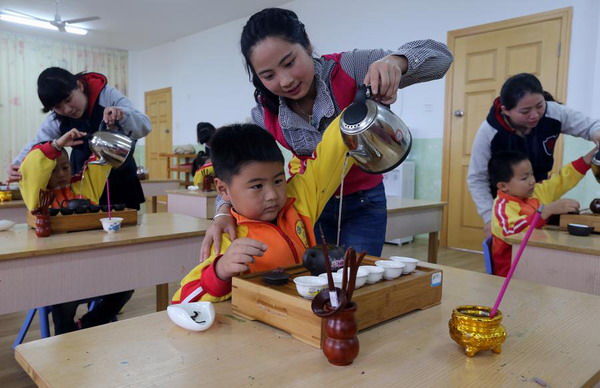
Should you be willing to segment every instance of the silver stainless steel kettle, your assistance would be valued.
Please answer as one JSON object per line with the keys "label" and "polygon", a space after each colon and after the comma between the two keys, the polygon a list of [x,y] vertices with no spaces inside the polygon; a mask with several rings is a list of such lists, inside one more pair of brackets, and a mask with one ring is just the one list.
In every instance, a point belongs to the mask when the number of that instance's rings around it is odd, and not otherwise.
{"label": "silver stainless steel kettle", "polygon": [[[114,131],[109,131],[103,120],[98,131],[90,135],[89,146],[91,151],[100,159],[89,163],[92,164],[104,165],[108,164],[115,168],[120,167],[126,160],[129,155],[133,153],[136,141],[125,134]],[[116,125],[118,130],[123,130],[118,123]]]}
{"label": "silver stainless steel kettle", "polygon": [[372,100],[368,99],[371,95],[370,87],[361,85],[357,90],[354,102],[343,111],[341,115],[340,124],[343,140],[350,150],[349,154],[354,157],[358,166],[367,173],[379,174],[392,170],[403,162],[409,154],[412,144],[412,137],[410,131],[403,121],[388,108]]}

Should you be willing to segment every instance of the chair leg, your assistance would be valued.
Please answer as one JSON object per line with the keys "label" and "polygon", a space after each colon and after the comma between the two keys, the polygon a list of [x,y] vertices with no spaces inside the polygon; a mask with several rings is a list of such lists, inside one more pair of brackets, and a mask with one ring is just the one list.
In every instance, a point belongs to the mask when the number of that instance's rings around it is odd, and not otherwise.
{"label": "chair leg", "polygon": [[13,350],[15,348],[22,343],[36,313],[36,309],[30,309],[28,312],[26,317],[14,342],[12,346]]}
{"label": "chair leg", "polygon": [[49,321],[48,317],[50,312],[50,307],[47,306],[38,308],[39,318],[40,328],[40,332],[41,338],[46,338],[50,337]]}

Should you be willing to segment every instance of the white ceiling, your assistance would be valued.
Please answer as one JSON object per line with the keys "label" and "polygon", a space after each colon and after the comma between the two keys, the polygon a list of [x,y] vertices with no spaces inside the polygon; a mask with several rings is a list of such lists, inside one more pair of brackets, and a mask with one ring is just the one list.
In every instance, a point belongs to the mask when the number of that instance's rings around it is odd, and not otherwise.
{"label": "white ceiling", "polygon": [[[280,6],[291,0],[61,0],[59,6],[60,15],[63,20],[97,16],[102,19],[72,25],[89,29],[89,34],[81,36],[47,30],[0,21],[0,31],[8,31],[95,46],[128,50],[140,50],[166,43],[252,14],[257,11],[267,7]],[[0,0],[0,10],[10,9],[46,19],[54,19],[55,7],[55,0]]]}

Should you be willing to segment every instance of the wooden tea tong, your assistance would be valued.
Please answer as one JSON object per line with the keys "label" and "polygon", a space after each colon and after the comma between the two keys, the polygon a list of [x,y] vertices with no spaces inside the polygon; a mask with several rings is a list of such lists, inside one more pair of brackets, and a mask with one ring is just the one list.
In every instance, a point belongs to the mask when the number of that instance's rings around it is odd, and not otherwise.
{"label": "wooden tea tong", "polygon": [[[342,288],[345,293],[347,297],[346,306],[348,306],[352,303],[351,299],[355,288],[356,279],[358,270],[367,252],[358,253],[358,258],[356,252],[353,248],[349,248],[345,253],[344,262],[343,279]],[[347,266],[349,269],[349,279],[350,280],[346,281]]]}
{"label": "wooden tea tong", "polygon": [[49,215],[49,211],[48,209],[52,203],[55,197],[54,192],[41,189],[40,188],[38,196],[38,207],[32,211],[32,214],[37,215]]}

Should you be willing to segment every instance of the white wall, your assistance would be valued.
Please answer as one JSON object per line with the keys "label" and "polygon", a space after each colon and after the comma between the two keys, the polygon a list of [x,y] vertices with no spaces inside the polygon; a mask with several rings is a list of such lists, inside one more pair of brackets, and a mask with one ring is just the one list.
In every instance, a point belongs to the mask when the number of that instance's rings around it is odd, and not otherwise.
{"label": "white wall", "polygon": [[[373,0],[366,7],[364,2],[340,0],[297,0],[285,5],[296,12],[305,25],[317,52],[321,54],[359,48],[394,48],[407,41],[424,38],[432,38],[446,43],[447,31],[570,6],[574,7],[569,73],[568,106],[591,115],[600,116],[600,91],[600,65],[596,59],[600,46],[598,31],[599,10],[596,0],[549,0],[541,1],[505,0],[500,3],[476,0],[432,0],[417,2],[390,0]],[[174,144],[195,143],[195,124],[200,121],[208,121],[218,125],[246,119],[253,104],[252,88],[244,69],[238,43],[240,32],[247,18],[238,20],[152,49],[130,53],[130,96],[136,106],[143,106],[143,91],[172,86],[173,92]],[[409,87],[400,93],[399,100],[393,108],[411,128],[415,138],[439,138],[443,137],[444,81],[440,80]],[[430,111],[426,111],[425,105],[430,105]]]}

